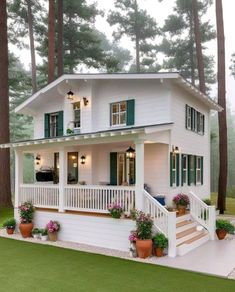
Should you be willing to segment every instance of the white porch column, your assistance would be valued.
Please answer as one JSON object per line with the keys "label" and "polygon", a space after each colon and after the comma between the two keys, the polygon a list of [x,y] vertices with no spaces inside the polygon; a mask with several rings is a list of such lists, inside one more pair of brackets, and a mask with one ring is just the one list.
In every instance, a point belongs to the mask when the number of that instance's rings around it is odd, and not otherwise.
{"label": "white porch column", "polygon": [[15,209],[18,209],[18,207],[20,204],[20,186],[23,182],[23,152],[19,150],[15,150],[15,201],[14,203]]}
{"label": "white porch column", "polygon": [[136,142],[135,140],[136,159],[136,171],[135,169],[136,174],[135,191],[136,209],[139,210],[143,210],[144,206],[143,202],[143,198],[144,180],[144,141],[142,140],[137,140]]}
{"label": "white porch column", "polygon": [[61,148],[59,152],[59,212],[64,212],[64,207],[65,191],[65,187],[67,176],[67,156],[64,148]]}

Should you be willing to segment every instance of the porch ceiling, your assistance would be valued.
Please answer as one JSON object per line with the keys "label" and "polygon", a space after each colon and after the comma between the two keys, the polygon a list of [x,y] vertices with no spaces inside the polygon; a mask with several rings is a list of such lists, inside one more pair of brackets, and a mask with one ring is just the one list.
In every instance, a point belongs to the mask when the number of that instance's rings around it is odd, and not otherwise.
{"label": "porch ceiling", "polygon": [[88,133],[73,135],[50,138],[39,139],[23,141],[8,143],[0,145],[0,149],[9,148],[21,148],[19,147],[29,148],[36,147],[42,145],[46,145],[44,146],[59,144],[62,146],[65,145],[69,146],[75,142],[81,144],[83,144],[86,140],[86,143],[90,142],[90,144],[94,144],[98,142],[103,143],[107,142],[107,139],[110,139],[114,142],[118,142],[115,138],[119,139],[123,139],[125,140],[130,138],[135,139],[141,138],[143,141],[143,135],[149,133],[150,129],[155,132],[170,130],[173,123],[165,123],[163,124],[149,125],[142,127],[138,127],[122,128],[105,131],[103,131]]}

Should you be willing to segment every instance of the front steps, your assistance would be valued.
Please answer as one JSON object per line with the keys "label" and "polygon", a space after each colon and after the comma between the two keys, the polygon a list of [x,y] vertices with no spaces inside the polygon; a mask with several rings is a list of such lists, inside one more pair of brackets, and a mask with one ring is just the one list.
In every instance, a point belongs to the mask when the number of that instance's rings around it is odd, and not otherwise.
{"label": "front steps", "polygon": [[197,226],[202,226],[195,221],[194,221],[190,214],[188,214],[181,216],[177,217],[176,230],[176,239],[177,251],[177,255],[182,256],[200,246],[205,243],[209,240],[209,233],[205,228],[201,227],[203,229],[201,230],[197,230]]}

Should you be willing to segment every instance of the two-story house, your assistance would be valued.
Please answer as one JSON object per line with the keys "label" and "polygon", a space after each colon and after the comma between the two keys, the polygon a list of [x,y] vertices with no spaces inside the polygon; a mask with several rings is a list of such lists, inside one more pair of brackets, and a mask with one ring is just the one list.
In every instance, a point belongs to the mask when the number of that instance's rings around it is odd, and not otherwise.
{"label": "two-story house", "polygon": [[[209,118],[211,110],[222,110],[216,103],[189,83],[179,73],[154,73],[152,74],[92,74],[64,75],[36,93],[15,109],[17,113],[32,116],[34,121],[34,140],[4,144],[0,147],[11,147],[15,149],[16,168],[15,175],[15,208],[23,201],[31,200],[37,208],[35,224],[43,226],[49,219],[57,219],[63,225],[60,234],[61,239],[124,250],[128,249],[128,234],[135,224],[129,219],[114,220],[107,216],[107,205],[115,201],[120,202],[127,216],[133,207],[148,212],[153,216],[156,228],[165,233],[169,238],[169,256],[177,255],[177,247],[185,241],[177,242],[177,220],[175,212],[169,212],[152,197],[164,194],[167,207],[171,205],[173,196],[181,192],[191,195],[191,214],[197,223],[203,225],[205,233],[200,237],[196,230],[184,240],[197,237],[206,239],[213,238],[214,226],[211,222],[211,209],[200,200],[210,196],[210,127]],[[33,153],[35,158],[35,184],[25,184],[23,180],[23,156],[27,153]],[[209,215],[205,218],[201,215],[202,211]]]}

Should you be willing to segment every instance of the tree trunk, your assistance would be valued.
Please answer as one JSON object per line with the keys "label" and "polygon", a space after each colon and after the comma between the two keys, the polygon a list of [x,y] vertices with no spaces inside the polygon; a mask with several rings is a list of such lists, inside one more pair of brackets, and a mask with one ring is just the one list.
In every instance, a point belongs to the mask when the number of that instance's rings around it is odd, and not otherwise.
{"label": "tree trunk", "polygon": [[62,75],[63,75],[63,0],[58,0],[58,36],[58,62],[57,67],[58,65],[58,77]]}
{"label": "tree trunk", "polygon": [[218,104],[223,107],[224,110],[218,114],[219,126],[219,159],[220,163],[219,170],[218,195],[218,199],[217,206],[220,211],[220,214],[223,214],[226,207],[226,199],[227,177],[227,133],[226,110],[226,96],[225,73],[225,45],[224,34],[223,15],[222,0],[216,0],[216,15],[217,37],[218,61],[218,77],[217,75],[218,83]]}
{"label": "tree trunk", "polygon": [[201,40],[200,26],[199,22],[198,13],[198,5],[197,0],[192,0],[192,7],[194,23],[194,32],[196,47],[196,54],[198,67],[199,83],[199,87],[201,92],[205,93],[206,91],[205,81],[204,66],[202,51]]}
{"label": "tree trunk", "polygon": [[55,13],[54,0],[49,0],[49,5],[48,24],[48,83],[52,82],[54,80],[55,76],[54,77],[55,69]]}
{"label": "tree trunk", "polygon": [[30,41],[31,62],[31,66],[32,84],[32,91],[33,93],[37,92],[37,86],[36,69],[36,64],[35,49],[34,42],[33,27],[33,23],[32,10],[31,6],[32,6],[31,0],[27,0],[28,16],[29,35]]}
{"label": "tree trunk", "polygon": [[193,23],[192,12],[191,10],[189,15],[190,23],[190,53],[189,51],[190,57],[191,74],[191,82],[194,86],[195,84],[195,74],[194,57],[194,47],[193,30]]}
{"label": "tree trunk", "polygon": [[[1,125],[0,136],[0,144],[9,142],[9,107],[8,84],[8,50],[7,27],[7,19],[6,4],[6,0],[0,0],[0,42],[1,46],[0,53],[0,121]],[[0,149],[0,206],[12,206],[11,197],[10,170],[10,153],[9,149]]]}

